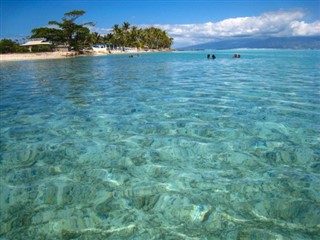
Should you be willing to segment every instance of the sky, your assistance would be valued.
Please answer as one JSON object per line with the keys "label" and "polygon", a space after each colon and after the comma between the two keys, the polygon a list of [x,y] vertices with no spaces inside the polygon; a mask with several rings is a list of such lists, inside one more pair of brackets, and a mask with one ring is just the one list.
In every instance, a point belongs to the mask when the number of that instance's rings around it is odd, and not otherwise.
{"label": "sky", "polygon": [[107,34],[113,25],[126,22],[139,27],[147,27],[154,26],[166,30],[170,37],[174,38],[174,47],[180,47],[233,38],[254,37],[280,37],[303,36],[320,36],[320,0],[219,0],[114,0],[1,0],[0,38],[22,39],[30,36],[33,28],[47,26],[48,22],[52,20],[60,21],[64,13],[74,10],[83,10],[87,13],[79,19],[77,23],[94,22],[95,26],[90,29],[101,34]]}

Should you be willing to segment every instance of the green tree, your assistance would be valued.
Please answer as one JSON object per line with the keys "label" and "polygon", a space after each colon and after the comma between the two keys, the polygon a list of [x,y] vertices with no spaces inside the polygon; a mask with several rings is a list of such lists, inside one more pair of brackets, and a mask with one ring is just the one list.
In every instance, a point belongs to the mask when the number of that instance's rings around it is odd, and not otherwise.
{"label": "green tree", "polygon": [[118,24],[115,24],[112,28],[112,42],[117,45],[118,45],[122,44],[120,43],[121,39],[122,31]]}
{"label": "green tree", "polygon": [[91,34],[91,41],[93,44],[97,44],[103,42],[103,38],[99,33],[95,32],[94,32],[92,33]]}
{"label": "green tree", "polygon": [[122,25],[121,29],[122,35],[121,34],[122,41],[122,45],[125,46],[129,46],[130,44],[130,26],[131,24],[127,22],[124,22]]}
{"label": "green tree", "polygon": [[108,34],[103,36],[102,39],[103,43],[107,44],[112,43],[113,35],[112,33],[108,33]]}
{"label": "green tree", "polygon": [[90,42],[90,30],[85,26],[93,26],[95,25],[91,22],[80,24],[74,23],[78,18],[85,14],[85,11],[81,10],[75,10],[64,14],[64,18],[63,16],[62,21],[63,22],[51,21],[47,24],[54,26],[52,27],[46,27],[36,28],[32,30],[32,34],[31,38],[46,38],[47,41],[51,41],[52,43],[57,45],[60,44],[65,44],[69,45],[72,49],[76,50],[80,50],[82,47]]}
{"label": "green tree", "polygon": [[[24,47],[20,47],[17,40],[14,41],[10,39],[1,39],[0,42],[0,53],[22,53],[29,52],[28,48]],[[48,51],[48,49],[43,47],[48,47],[46,46],[40,46],[42,47],[38,49],[37,48],[38,52],[43,51]]]}
{"label": "green tree", "polygon": [[137,48],[141,47],[140,41],[141,41],[140,33],[138,28],[135,26],[133,26],[130,31],[128,35],[129,35],[128,38],[128,46],[131,47],[137,47]]}
{"label": "green tree", "polygon": [[18,45],[15,41],[8,39],[2,39],[0,42],[0,53],[11,53],[16,52],[16,50],[18,46]]}
{"label": "green tree", "polygon": [[138,28],[135,26],[131,26],[129,22],[124,22],[120,28],[118,24],[115,24],[112,28],[112,32],[108,36],[108,40],[113,43],[119,46],[134,47],[141,48],[146,46],[152,49],[170,48],[174,40],[168,36],[167,32],[162,30],[158,28],[153,27],[142,29]]}
{"label": "green tree", "polygon": [[144,32],[144,40],[149,48],[153,49],[170,48],[173,42],[173,38],[171,38],[167,35],[166,31],[154,27],[150,27],[143,30]]}

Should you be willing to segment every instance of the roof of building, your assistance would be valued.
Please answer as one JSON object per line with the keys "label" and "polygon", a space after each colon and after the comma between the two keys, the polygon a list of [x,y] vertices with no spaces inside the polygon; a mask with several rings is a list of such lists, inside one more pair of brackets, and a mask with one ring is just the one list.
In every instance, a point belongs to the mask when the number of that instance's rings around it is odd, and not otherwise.
{"label": "roof of building", "polygon": [[20,45],[21,46],[29,46],[44,45],[51,45],[51,43],[49,42],[47,42],[43,40],[39,40],[35,41],[29,41],[25,43]]}

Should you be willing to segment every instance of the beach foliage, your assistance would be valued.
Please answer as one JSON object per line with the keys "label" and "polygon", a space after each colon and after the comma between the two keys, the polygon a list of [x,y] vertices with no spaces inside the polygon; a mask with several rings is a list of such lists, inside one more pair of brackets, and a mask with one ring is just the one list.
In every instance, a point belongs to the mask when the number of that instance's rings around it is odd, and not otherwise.
{"label": "beach foliage", "polygon": [[55,45],[68,45],[71,49],[75,50],[79,50],[83,48],[86,44],[90,43],[90,37],[91,37],[89,28],[86,26],[94,26],[94,23],[90,22],[79,24],[76,23],[76,20],[80,17],[86,13],[82,10],[73,10],[73,11],[65,13],[63,18],[61,22],[55,21],[50,21],[47,23],[51,26],[47,27],[42,27],[33,29],[31,38],[44,38],[48,41],[52,42]]}
{"label": "beach foliage", "polygon": [[6,53],[15,52],[16,46],[17,48],[17,43],[9,39],[2,39],[0,42],[0,52],[2,53]]}
{"label": "beach foliage", "polygon": [[85,11],[81,10],[75,10],[64,14],[61,22],[55,21],[48,21],[49,27],[42,27],[33,29],[31,38],[44,38],[54,44],[52,45],[66,45],[70,47],[70,49],[76,50],[80,50],[90,45],[99,43],[112,44],[123,47],[131,47],[155,49],[159,49],[170,48],[174,40],[168,36],[167,32],[156,27],[140,28],[136,26],[132,26],[129,22],[125,22],[121,25],[117,24],[113,25],[111,32],[105,35],[102,35],[96,32],[90,33],[88,26],[94,26],[94,23],[90,22],[79,24],[75,23],[77,19],[85,14]]}
{"label": "beach foliage", "polygon": [[14,41],[10,39],[1,39],[0,42],[0,53],[19,53],[28,52],[28,49],[23,47],[20,47],[17,41]]}
{"label": "beach foliage", "polygon": [[94,43],[111,43],[120,46],[133,47],[142,48],[144,47],[152,49],[159,49],[170,48],[173,42],[173,38],[169,37],[166,31],[154,27],[144,28],[139,28],[136,26],[131,26],[131,23],[125,22],[121,25],[115,24],[112,28],[112,32],[104,36],[100,36],[97,39],[98,33],[93,33],[93,38],[95,39]]}

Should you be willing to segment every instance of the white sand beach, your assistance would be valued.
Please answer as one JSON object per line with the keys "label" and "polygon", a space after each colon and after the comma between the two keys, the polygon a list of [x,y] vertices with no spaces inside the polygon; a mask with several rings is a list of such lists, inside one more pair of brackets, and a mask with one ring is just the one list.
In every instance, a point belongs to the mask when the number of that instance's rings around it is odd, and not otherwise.
{"label": "white sand beach", "polygon": [[80,54],[77,52],[51,52],[31,53],[18,53],[0,54],[0,62],[20,61],[33,60],[40,60],[55,59],[59,59],[71,57],[82,56],[99,56],[103,55],[122,54],[146,53],[157,52],[169,52],[173,50],[169,49],[163,49],[161,50],[146,50],[148,51],[141,50],[126,52],[115,50],[117,51],[111,51],[111,53],[105,52],[99,52],[93,53],[95,52],[89,52],[85,54]]}
{"label": "white sand beach", "polygon": [[79,54],[75,52],[43,52],[41,53],[20,53],[4,54],[0,54],[0,62],[18,61],[31,60],[37,60],[56,59],[70,57],[76,56]]}

